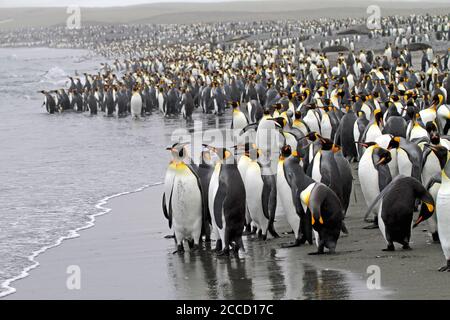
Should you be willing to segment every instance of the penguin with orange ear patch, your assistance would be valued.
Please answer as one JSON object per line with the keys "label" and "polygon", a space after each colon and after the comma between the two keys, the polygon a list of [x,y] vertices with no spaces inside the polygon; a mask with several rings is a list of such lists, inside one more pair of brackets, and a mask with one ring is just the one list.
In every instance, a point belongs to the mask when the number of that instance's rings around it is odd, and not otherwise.
{"label": "penguin with orange ear patch", "polygon": [[301,202],[305,212],[309,209],[311,213],[311,222],[315,236],[316,244],[318,248],[317,252],[309,253],[313,255],[325,253],[324,249],[328,247],[329,253],[335,253],[336,246],[341,231],[344,218],[344,212],[339,198],[329,187],[319,182],[314,182],[309,185],[300,195]]}

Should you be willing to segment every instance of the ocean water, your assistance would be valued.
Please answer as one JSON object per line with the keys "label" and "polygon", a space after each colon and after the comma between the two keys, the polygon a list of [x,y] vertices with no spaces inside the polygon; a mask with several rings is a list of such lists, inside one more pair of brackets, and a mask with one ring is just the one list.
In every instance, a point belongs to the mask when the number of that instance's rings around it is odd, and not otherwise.
{"label": "ocean water", "polygon": [[[88,51],[40,48],[0,49],[0,247],[0,295],[6,292],[5,281],[21,274],[24,269],[35,265],[33,254],[45,247],[54,245],[61,238],[70,235],[70,231],[86,225],[91,220],[90,216],[102,212],[96,205],[103,198],[163,181],[169,155],[165,148],[170,143],[173,130],[183,128],[192,129],[193,124],[186,123],[182,118],[164,119],[157,112],[142,120],[108,118],[100,114],[92,117],[87,114],[70,113],[49,115],[42,106],[43,97],[37,90],[57,89],[67,85],[67,75],[96,71],[104,59],[90,55]],[[203,117],[198,113],[193,118],[203,121],[204,126],[218,127],[227,122],[225,118],[218,120],[215,116]],[[148,203],[149,208],[161,207],[159,203]]]}

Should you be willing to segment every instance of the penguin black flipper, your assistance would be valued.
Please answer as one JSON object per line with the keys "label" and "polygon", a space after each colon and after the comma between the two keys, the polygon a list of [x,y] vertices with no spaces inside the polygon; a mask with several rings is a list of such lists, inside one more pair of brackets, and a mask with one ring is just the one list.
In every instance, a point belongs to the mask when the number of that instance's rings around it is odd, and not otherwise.
{"label": "penguin black flipper", "polygon": [[216,223],[218,228],[221,229],[223,228],[222,215],[224,202],[226,197],[226,185],[220,178],[219,183],[219,184],[214,200],[214,215]]}
{"label": "penguin black flipper", "polygon": [[205,223],[210,223],[211,221],[210,215],[208,214],[207,201],[208,201],[207,196],[203,189],[200,176],[198,170],[198,166],[194,164],[191,159],[191,163],[188,163],[187,166],[196,178],[198,187],[200,191],[202,203],[202,218],[203,216],[202,222]]}
{"label": "penguin black flipper", "polygon": [[249,124],[242,129],[239,134],[240,135],[244,134],[246,132],[251,129],[252,129],[256,130],[258,126],[258,123],[251,123],[253,124]]}
{"label": "penguin black flipper", "polygon": [[162,205],[163,213],[166,219],[169,220],[169,216],[166,205],[165,193],[163,193],[162,201]]}
{"label": "penguin black flipper", "polygon": [[364,216],[364,220],[368,219],[367,218],[371,213],[373,209],[377,204],[384,196],[387,193],[392,189],[392,182],[396,180],[397,179],[405,177],[404,175],[398,175],[382,190],[374,200],[366,212]]}
{"label": "penguin black flipper", "polygon": [[[263,212],[264,216],[269,220],[271,220],[270,213],[273,212],[269,209],[273,209],[273,201],[271,198],[273,197],[271,184],[272,182],[270,178],[272,176],[265,175],[261,175],[261,177],[263,181],[263,188],[261,197]],[[276,203],[275,201],[275,205],[276,207]]]}

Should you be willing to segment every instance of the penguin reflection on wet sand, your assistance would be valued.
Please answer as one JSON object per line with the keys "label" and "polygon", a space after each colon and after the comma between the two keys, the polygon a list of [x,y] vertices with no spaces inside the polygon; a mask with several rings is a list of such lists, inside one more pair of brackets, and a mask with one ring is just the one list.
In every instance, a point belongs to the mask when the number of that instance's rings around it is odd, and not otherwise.
{"label": "penguin reflection on wet sand", "polygon": [[187,239],[190,249],[195,250],[199,249],[199,243],[202,229],[203,209],[202,190],[200,178],[193,166],[183,161],[188,158],[187,151],[184,144],[175,143],[172,147],[168,147],[167,150],[171,151],[172,160],[166,173],[162,202],[163,212],[169,223],[169,227],[173,229],[175,236],[175,242],[177,246],[177,252],[181,254],[184,253],[183,241]]}
{"label": "penguin reflection on wet sand", "polygon": [[[378,210],[378,222],[380,230],[387,243],[387,248],[382,251],[395,251],[394,242],[400,243],[404,249],[411,249],[409,245],[411,234],[411,229],[417,227],[417,225],[431,217],[435,210],[435,203],[431,195],[420,182],[414,178],[402,175],[399,175],[393,179],[391,183],[380,193],[369,208],[368,213],[381,201],[381,205]],[[422,205],[417,220],[412,224],[414,210],[417,199],[422,200]]]}

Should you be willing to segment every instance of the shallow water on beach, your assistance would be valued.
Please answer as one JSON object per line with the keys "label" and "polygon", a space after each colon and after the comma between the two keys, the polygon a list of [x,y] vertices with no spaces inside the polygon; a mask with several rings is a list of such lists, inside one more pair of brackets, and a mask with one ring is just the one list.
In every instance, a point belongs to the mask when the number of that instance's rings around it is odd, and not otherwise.
{"label": "shallow water on beach", "polygon": [[[38,49],[0,49],[0,71],[3,76],[0,80],[0,116],[3,120],[0,126],[0,242],[0,283],[20,274],[22,270],[33,263],[27,258],[42,247],[52,245],[71,230],[86,225],[90,215],[100,212],[94,205],[105,197],[162,181],[170,157],[165,148],[172,143],[172,133],[177,129],[193,130],[193,125],[180,118],[165,119],[156,112],[142,120],[120,119],[72,113],[48,115],[41,106],[43,98],[36,90],[61,88],[66,85],[66,75],[96,70],[103,59],[89,56],[86,50]],[[369,293],[364,282],[355,275],[345,271],[320,269],[300,259],[288,249],[276,248],[261,241],[244,240],[247,253],[240,259],[222,259],[208,252],[193,254],[187,253],[183,256],[166,254],[173,244],[162,237],[168,230],[162,214],[153,215],[152,252],[158,260],[155,281],[168,291],[167,298],[176,299],[349,299],[378,298],[377,294]],[[194,120],[200,121],[203,128],[223,128],[229,124],[229,116],[219,118],[195,113]],[[156,203],[148,203],[149,213],[160,209],[160,200]]]}
{"label": "shallow water on beach", "polygon": [[[59,238],[67,235],[68,231],[85,225],[89,215],[98,213],[95,204],[104,197],[162,181],[169,156],[165,147],[171,143],[171,135],[174,129],[193,127],[180,118],[165,119],[156,113],[142,120],[108,118],[100,114],[94,117],[84,114],[69,113],[49,115],[42,106],[43,96],[36,91],[61,88],[67,85],[67,75],[74,75],[76,69],[79,74],[96,71],[104,59],[89,55],[88,51],[40,48],[0,49],[0,116],[2,120],[0,126],[0,283],[21,273],[22,269],[32,264],[27,258],[35,251],[55,243]],[[205,127],[222,126],[227,120],[210,116],[202,120]],[[160,207],[160,203],[148,205]],[[200,114],[196,114],[194,119],[199,118]]]}

